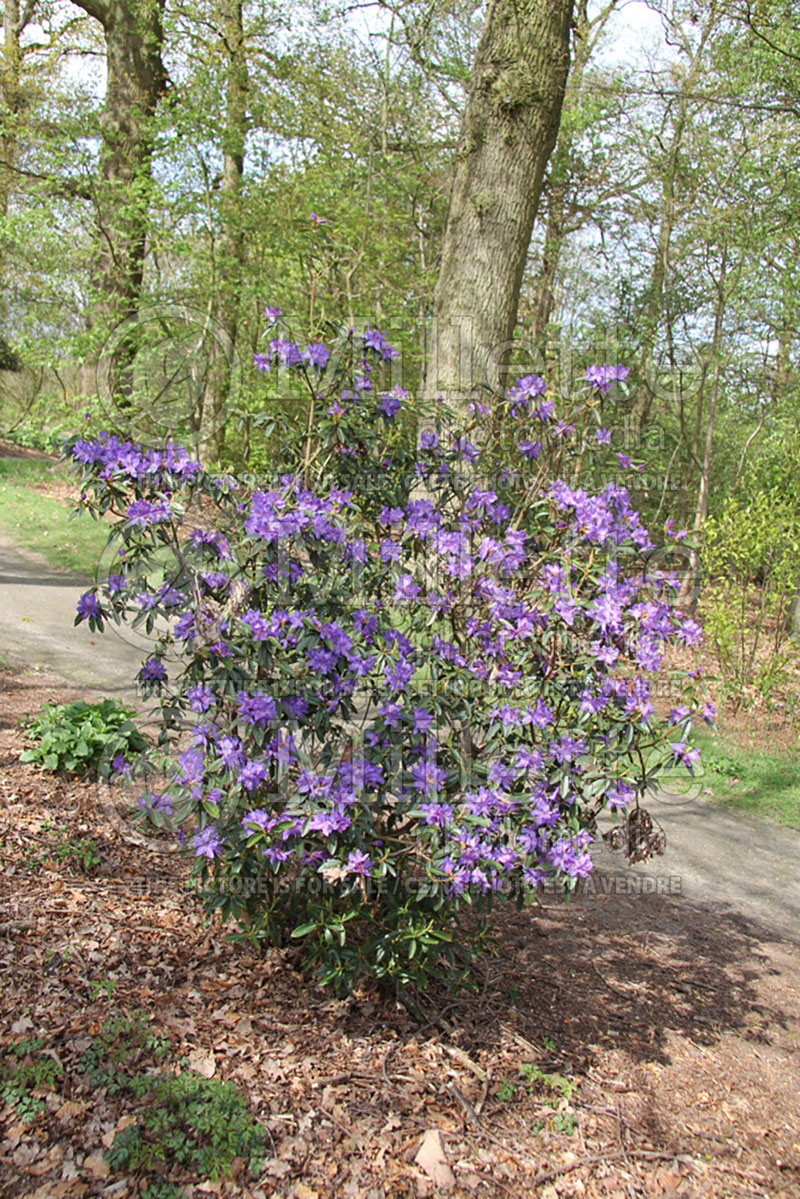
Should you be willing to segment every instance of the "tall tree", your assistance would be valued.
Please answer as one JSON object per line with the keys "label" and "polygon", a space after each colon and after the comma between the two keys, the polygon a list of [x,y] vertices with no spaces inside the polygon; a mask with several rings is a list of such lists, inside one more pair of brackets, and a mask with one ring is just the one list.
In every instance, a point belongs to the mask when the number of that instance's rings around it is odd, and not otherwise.
{"label": "tall tree", "polygon": [[544,223],[541,253],[531,299],[530,336],[544,359],[547,349],[547,334],[555,304],[555,291],[561,253],[567,238],[578,231],[590,218],[599,221],[604,190],[609,186],[603,169],[609,158],[607,148],[610,121],[618,121],[619,91],[613,86],[606,88],[614,98],[613,107],[604,102],[597,79],[587,78],[587,68],[619,0],[608,0],[601,10],[589,17],[587,0],[578,0],[575,17],[573,59],[569,74],[558,138],[545,178],[543,206],[545,213],[538,218]]}
{"label": "tall tree", "polygon": [[[162,58],[164,0],[75,0],[76,5],[102,25],[106,49],[106,91],[102,115],[98,178],[92,190],[96,221],[96,257],[94,273],[94,316],[104,328],[137,317],[143,281],[151,193],[156,109],[167,88],[167,76]],[[137,346],[133,334],[118,343],[111,371],[111,391],[124,399],[131,387],[130,370]]]}
{"label": "tall tree", "polygon": [[449,393],[453,398],[465,395],[476,383],[485,382],[493,389],[502,387],[517,317],[519,294],[546,165],[556,140],[568,71],[573,0],[489,0],[483,33],[474,59],[451,193],[439,272],[434,299],[434,320],[426,372],[426,389],[430,394]]}
{"label": "tall tree", "polygon": [[[18,0],[5,0],[3,11],[3,43],[0,49],[0,224],[4,225],[8,215],[18,148],[20,116],[24,105],[23,88],[23,50],[20,37],[35,13],[35,0],[28,0],[22,7]],[[0,369],[14,365],[15,358],[6,338],[7,309],[5,289],[5,257],[0,239]]]}

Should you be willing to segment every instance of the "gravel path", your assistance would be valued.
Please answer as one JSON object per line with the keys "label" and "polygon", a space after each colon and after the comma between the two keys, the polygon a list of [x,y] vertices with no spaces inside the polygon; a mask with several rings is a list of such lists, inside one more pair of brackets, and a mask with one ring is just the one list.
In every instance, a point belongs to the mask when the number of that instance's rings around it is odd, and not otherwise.
{"label": "gravel path", "polygon": [[[711,921],[716,911],[733,911],[762,928],[765,938],[775,934],[800,942],[800,834],[771,822],[740,815],[702,796],[685,803],[650,800],[645,805],[666,831],[667,853],[644,865],[628,867],[622,854],[614,854],[601,842],[595,856],[600,869],[589,881],[589,887],[624,894],[668,893],[707,903]],[[11,660],[49,667],[72,686],[136,702],[136,692],[131,683],[146,653],[147,639],[110,627],[104,635],[91,634],[85,625],[73,626],[76,600],[88,582],[52,568],[41,557],[0,542],[0,648]]]}

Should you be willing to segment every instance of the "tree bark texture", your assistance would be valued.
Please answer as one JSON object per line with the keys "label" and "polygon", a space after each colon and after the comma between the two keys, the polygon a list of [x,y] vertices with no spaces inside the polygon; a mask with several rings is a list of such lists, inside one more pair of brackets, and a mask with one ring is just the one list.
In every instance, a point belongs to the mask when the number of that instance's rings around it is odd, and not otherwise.
{"label": "tree bark texture", "polygon": [[[154,120],[157,106],[167,87],[167,75],[162,59],[164,0],[75,0],[78,6],[101,23],[106,38],[107,88],[101,120],[101,141],[98,178],[94,192],[96,228],[96,260],[94,266],[96,300],[93,317],[107,327],[137,317],[142,289],[152,183],[151,166],[155,137]],[[135,352],[134,335],[118,344],[112,371],[112,391],[124,390]]]}
{"label": "tree bark texture", "polygon": [[[32,15],[33,5],[29,4],[23,11],[18,0],[5,0],[3,15],[3,43],[0,49],[0,221],[4,221],[8,215],[14,167],[16,162],[18,146],[18,124],[24,101],[21,88],[22,68],[22,53],[20,38],[26,24]],[[0,330],[4,324],[6,311],[4,282],[5,268],[0,242]]]}
{"label": "tree bark texture", "polygon": [[222,34],[221,49],[227,73],[225,95],[225,116],[222,137],[223,165],[220,193],[220,235],[216,248],[214,266],[214,315],[217,329],[209,340],[210,360],[201,419],[210,433],[203,441],[213,459],[220,460],[224,452],[225,434],[224,410],[230,394],[231,372],[239,321],[241,287],[246,247],[243,221],[242,200],[246,138],[248,129],[247,102],[249,83],[242,0],[221,0],[218,17]]}
{"label": "tree bark texture", "polygon": [[426,370],[425,392],[458,401],[485,383],[494,391],[502,389],[517,317],[519,294],[546,165],[556,140],[568,71],[573,0],[489,0],[484,30],[475,56],[447,216],[440,271],[434,297],[434,320]]}

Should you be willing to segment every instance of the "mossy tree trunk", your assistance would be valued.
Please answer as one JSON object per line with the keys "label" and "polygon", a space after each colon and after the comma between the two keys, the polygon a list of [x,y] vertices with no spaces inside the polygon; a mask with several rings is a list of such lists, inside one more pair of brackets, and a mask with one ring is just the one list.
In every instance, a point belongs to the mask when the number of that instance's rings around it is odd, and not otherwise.
{"label": "mossy tree trunk", "polygon": [[111,390],[123,404],[130,394],[132,365],[136,352],[135,321],[140,309],[152,189],[151,165],[155,142],[155,118],[157,107],[167,88],[167,76],[162,59],[164,0],[75,0],[78,6],[102,25],[106,45],[107,87],[102,115],[98,178],[93,190],[96,231],[94,274],[95,301],[93,319],[103,332],[130,320],[132,327],[129,335],[116,340],[111,372]]}
{"label": "mossy tree trunk", "polygon": [[450,199],[440,270],[434,298],[434,321],[426,368],[426,393],[462,401],[482,383],[496,391],[503,386],[517,315],[519,295],[546,165],[556,140],[568,71],[573,0],[490,0],[472,71]]}

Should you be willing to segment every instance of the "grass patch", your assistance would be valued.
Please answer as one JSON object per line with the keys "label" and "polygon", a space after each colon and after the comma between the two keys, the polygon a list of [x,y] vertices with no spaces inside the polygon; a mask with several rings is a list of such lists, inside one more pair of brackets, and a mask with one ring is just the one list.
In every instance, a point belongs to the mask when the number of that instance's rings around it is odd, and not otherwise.
{"label": "grass patch", "polygon": [[63,470],[43,460],[0,458],[0,533],[15,544],[42,554],[52,566],[67,569],[87,578],[92,578],[99,558],[107,542],[109,527],[86,517],[69,520],[73,507],[69,500],[49,497],[29,485],[51,482],[63,483],[67,477]]}
{"label": "grass patch", "polygon": [[768,751],[743,746],[734,735],[699,728],[691,738],[700,750],[706,785],[712,791],[714,799],[739,811],[770,818],[785,826],[800,830],[800,747]]}

